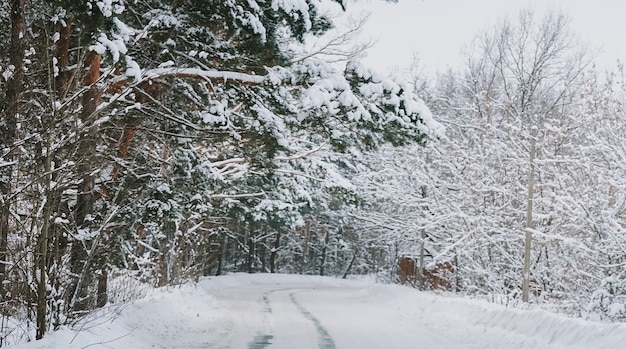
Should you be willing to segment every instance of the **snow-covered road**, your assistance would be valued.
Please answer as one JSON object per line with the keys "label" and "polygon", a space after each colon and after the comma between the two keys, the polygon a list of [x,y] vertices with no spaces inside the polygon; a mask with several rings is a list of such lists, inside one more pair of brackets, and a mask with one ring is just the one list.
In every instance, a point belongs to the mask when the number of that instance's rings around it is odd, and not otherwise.
{"label": "snow-covered road", "polygon": [[421,348],[436,349],[471,348],[593,349],[622,347],[626,338],[626,324],[603,324],[558,316],[545,311],[512,309],[482,301],[449,295],[443,296],[395,285],[384,285],[370,282],[294,275],[236,274],[205,279],[196,286],[158,290],[146,299],[121,307],[112,306],[73,329],[63,329],[38,342],[19,345],[15,348],[91,348],[143,349],[151,348],[210,349],[368,349]]}
{"label": "snow-covered road", "polygon": [[473,309],[467,299],[455,305],[455,298],[443,298],[402,287],[316,278],[286,277],[280,282],[264,282],[260,279],[248,285],[221,285],[211,291],[216,297],[224,314],[228,314],[222,324],[223,341],[216,343],[218,348],[279,349],[307,349],[422,348],[439,349],[462,348],[544,348],[549,349],[572,348],[572,342],[566,345],[529,334],[520,334],[501,328],[485,325],[472,316],[484,310],[477,308]]}

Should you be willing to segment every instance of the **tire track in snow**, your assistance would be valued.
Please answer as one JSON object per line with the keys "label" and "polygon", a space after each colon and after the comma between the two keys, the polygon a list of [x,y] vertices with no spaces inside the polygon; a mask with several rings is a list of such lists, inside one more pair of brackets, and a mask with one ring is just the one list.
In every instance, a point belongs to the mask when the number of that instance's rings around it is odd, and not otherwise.
{"label": "tire track in snow", "polygon": [[[271,333],[271,328],[267,328],[262,332],[258,332],[251,342],[248,345],[248,349],[263,349],[267,347],[272,344],[272,340],[274,336]],[[270,324],[271,322],[269,318],[272,314],[272,311],[268,296],[273,291],[264,292],[263,297],[264,308],[263,309],[265,316],[268,321],[265,323]]]}
{"label": "tire track in snow", "polygon": [[321,325],[320,321],[316,318],[299,303],[297,301],[294,296],[295,291],[289,294],[291,300],[302,314],[315,325],[316,329],[318,333],[318,343],[319,349],[336,349],[334,341],[330,335],[325,328]]}
{"label": "tire track in snow", "polygon": [[[294,295],[297,291],[293,291],[293,287],[285,289],[279,289],[271,290],[263,294],[262,298],[264,306],[263,311],[267,321],[266,322],[267,326],[263,331],[259,331],[247,346],[247,349],[262,349],[271,348],[274,337],[272,326],[272,317],[274,316],[269,298],[270,294],[292,290],[289,294],[290,300],[299,312],[309,321],[313,324],[316,330],[318,339],[318,349],[336,349],[335,342],[325,328],[322,326],[320,321],[315,317],[303,306],[297,301]],[[302,287],[300,291],[304,290]]]}
{"label": "tire track in snow", "polygon": [[273,343],[270,341],[273,339],[273,335],[270,335],[259,333],[253,339],[248,345],[248,349],[262,349],[266,348]]}

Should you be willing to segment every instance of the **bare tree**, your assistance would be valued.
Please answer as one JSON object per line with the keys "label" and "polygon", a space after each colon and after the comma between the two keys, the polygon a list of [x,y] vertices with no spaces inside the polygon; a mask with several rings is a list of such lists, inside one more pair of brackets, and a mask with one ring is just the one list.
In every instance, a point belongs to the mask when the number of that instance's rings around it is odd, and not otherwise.
{"label": "bare tree", "polygon": [[357,39],[361,33],[365,24],[370,16],[368,15],[350,19],[344,28],[334,30],[321,38],[315,38],[307,49],[296,56],[292,61],[294,63],[301,62],[312,57],[316,57],[332,63],[341,62],[362,58],[366,53],[367,49],[371,48],[375,43],[371,40],[362,41]]}
{"label": "bare tree", "polygon": [[559,117],[557,108],[567,102],[580,80],[581,75],[591,61],[588,51],[585,46],[580,44],[569,29],[569,20],[564,14],[557,12],[548,12],[539,22],[531,10],[523,10],[519,14],[515,23],[505,19],[490,31],[485,32],[476,38],[474,54],[469,56],[469,81],[474,87],[472,92],[478,97],[482,91],[486,102],[496,102],[504,116],[514,118],[526,125],[526,130],[550,117]]}

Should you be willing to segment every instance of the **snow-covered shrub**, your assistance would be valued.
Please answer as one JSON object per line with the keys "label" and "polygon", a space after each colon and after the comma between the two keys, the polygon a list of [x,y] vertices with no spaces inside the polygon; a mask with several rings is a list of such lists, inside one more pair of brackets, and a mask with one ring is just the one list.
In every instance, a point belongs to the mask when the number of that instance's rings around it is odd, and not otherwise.
{"label": "snow-covered shrub", "polygon": [[618,321],[626,321],[626,280],[614,277],[607,277],[601,281],[600,288],[593,293],[589,306],[589,311],[592,317],[596,316],[603,320]]}

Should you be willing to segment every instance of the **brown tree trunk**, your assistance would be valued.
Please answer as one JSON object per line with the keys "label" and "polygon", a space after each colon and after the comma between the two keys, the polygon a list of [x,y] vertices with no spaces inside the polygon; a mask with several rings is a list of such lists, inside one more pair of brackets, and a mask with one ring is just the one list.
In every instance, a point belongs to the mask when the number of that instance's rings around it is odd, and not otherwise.
{"label": "brown tree trunk", "polygon": [[103,269],[98,277],[97,290],[97,294],[96,307],[101,308],[105,306],[108,301],[107,286],[108,288],[108,272],[106,268]]}
{"label": "brown tree trunk", "polygon": [[64,98],[68,92],[72,74],[68,69],[70,65],[70,60],[69,56],[71,32],[71,18],[66,18],[64,22],[65,25],[61,22],[55,25],[55,31],[59,33],[59,38],[55,44],[55,58],[57,59],[56,66],[59,69],[58,74],[55,78],[55,88],[57,93],[60,98]]}
{"label": "brown tree trunk", "polygon": [[11,183],[15,166],[11,164],[14,159],[14,144],[17,134],[16,124],[17,126],[18,105],[21,98],[24,82],[24,46],[23,42],[24,30],[24,8],[25,0],[11,0],[11,42],[9,52],[10,62],[14,69],[13,76],[7,81],[5,98],[2,104],[0,119],[0,156],[4,156],[4,160],[9,163],[0,168],[0,206],[0,261],[0,297],[4,298],[6,291],[4,287],[7,278],[6,271],[9,226],[10,206],[10,198],[12,191]]}
{"label": "brown tree trunk", "polygon": [[[89,217],[93,212],[95,179],[94,172],[96,160],[95,156],[96,150],[97,128],[93,125],[93,121],[99,101],[100,92],[95,85],[100,75],[101,56],[91,50],[85,57],[85,75],[83,84],[89,88],[83,96],[81,118],[86,131],[82,136],[79,142],[79,148],[77,153],[79,174],[83,177],[79,185],[75,213],[76,224],[79,231],[87,232],[91,229]],[[89,262],[88,250],[99,246],[92,246],[91,239],[75,240],[71,246],[70,259],[70,267],[75,280],[70,289],[71,300],[70,305],[71,310],[75,312],[82,312],[88,309],[90,297],[87,290],[92,281],[92,267]]]}

